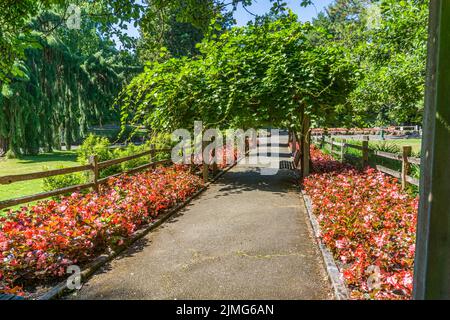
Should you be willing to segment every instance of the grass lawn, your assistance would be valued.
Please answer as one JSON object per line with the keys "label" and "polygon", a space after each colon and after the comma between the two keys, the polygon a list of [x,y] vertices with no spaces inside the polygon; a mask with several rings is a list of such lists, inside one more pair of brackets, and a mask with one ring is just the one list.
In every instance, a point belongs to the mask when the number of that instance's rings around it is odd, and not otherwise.
{"label": "grass lawn", "polygon": [[[75,151],[56,151],[51,153],[42,154],[35,156],[23,156],[19,159],[8,159],[0,158],[0,176],[28,173],[43,171],[44,168],[51,169],[57,169],[62,166],[67,167],[79,165],[76,160],[77,156]],[[14,183],[9,185],[0,185],[0,200],[5,200],[23,196],[35,194],[43,191],[43,185],[42,178],[38,180],[34,180]]]}
{"label": "grass lawn", "polygon": [[[420,139],[396,139],[392,140],[370,140],[369,143],[369,148],[371,149],[375,149],[376,145],[393,146],[397,146],[401,151],[402,146],[411,146],[412,148],[413,155],[417,154],[420,152],[421,148],[421,144],[422,140]],[[362,144],[361,140],[356,140],[346,139],[348,143],[353,144],[360,145]],[[337,141],[342,141],[342,139],[336,138],[334,139]]]}
{"label": "grass lawn", "polygon": [[421,148],[421,144],[422,140],[420,139],[399,139],[397,140],[393,140],[377,141],[373,141],[369,142],[369,146],[372,145],[381,144],[385,143],[386,144],[391,144],[399,146],[400,148],[403,146],[411,146],[412,148],[413,153],[417,153],[420,152]]}

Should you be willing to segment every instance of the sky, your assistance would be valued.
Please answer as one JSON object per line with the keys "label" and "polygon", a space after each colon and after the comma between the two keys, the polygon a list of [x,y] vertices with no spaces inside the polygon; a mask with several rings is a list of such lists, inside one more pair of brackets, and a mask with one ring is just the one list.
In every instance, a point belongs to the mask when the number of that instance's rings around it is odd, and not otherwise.
{"label": "sky", "polygon": [[[303,22],[307,21],[311,21],[320,12],[335,0],[314,0],[314,6],[309,6],[305,8],[300,6],[301,0],[286,0],[287,5],[293,12],[299,16],[299,20]],[[254,0],[254,3],[250,6],[246,8],[253,14],[261,15],[270,11],[272,4],[269,0]],[[240,4],[237,10],[234,14],[234,17],[237,21],[237,26],[242,26],[254,18],[251,14],[246,12],[246,11]]]}
{"label": "sky", "polygon": [[[300,21],[304,22],[307,21],[311,21],[320,12],[335,0],[314,0],[314,6],[309,6],[305,8],[300,6],[301,0],[285,0],[288,6],[294,13],[298,15]],[[269,12],[272,6],[272,2],[269,0],[254,0],[254,2],[251,6],[247,7],[247,10],[254,14],[258,15],[262,15]],[[243,26],[247,24],[247,22],[254,19],[254,16],[246,11],[240,4],[237,9],[234,13],[234,17],[237,22],[237,26]],[[131,36],[136,38],[139,37],[139,32],[132,24],[128,24],[128,34]],[[118,48],[121,45],[118,43]]]}

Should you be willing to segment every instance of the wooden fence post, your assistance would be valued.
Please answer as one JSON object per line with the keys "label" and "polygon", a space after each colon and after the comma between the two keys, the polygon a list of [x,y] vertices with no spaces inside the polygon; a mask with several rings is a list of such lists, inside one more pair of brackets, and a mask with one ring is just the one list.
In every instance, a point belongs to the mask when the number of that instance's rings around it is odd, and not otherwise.
{"label": "wooden fence post", "polygon": [[208,163],[209,159],[209,155],[208,154],[206,159],[204,151],[205,150],[208,144],[208,142],[206,141],[202,141],[202,166],[203,182],[206,183],[208,182],[209,178],[209,167]]}
{"label": "wooden fence post", "polygon": [[325,134],[322,134],[320,142],[320,147],[321,149],[324,148],[325,144]]}
{"label": "wooden fence post", "polygon": [[310,149],[311,131],[310,129],[311,125],[311,121],[309,115],[303,114],[301,135],[300,142],[300,148],[302,156],[301,163],[301,174],[302,178],[308,177],[310,173]]}
{"label": "wooden fence post", "polygon": [[89,157],[89,163],[92,167],[92,183],[94,183],[94,191],[98,193],[99,191],[99,186],[98,182],[99,178],[98,156],[96,155],[94,155]]}
{"label": "wooden fence post", "polygon": [[341,163],[344,163],[345,159],[346,144],[347,140],[343,138],[341,148],[340,159]]}
{"label": "wooden fence post", "polygon": [[[153,161],[153,159],[154,151],[152,150],[155,150],[155,144],[151,144],[150,147],[150,151],[153,151],[152,153],[149,154],[149,163],[152,163]],[[154,168],[154,166],[151,167]]]}
{"label": "wooden fence post", "polygon": [[362,169],[364,169],[369,163],[369,138],[368,136],[364,136],[363,138],[362,145],[363,150],[362,151]]}
{"label": "wooden fence post", "polygon": [[401,178],[402,190],[405,190],[407,186],[407,176],[409,175],[410,169],[410,164],[407,158],[411,156],[412,148],[411,146],[403,146],[402,151],[402,165]]}
{"label": "wooden fence post", "polygon": [[294,155],[297,151],[297,136],[295,132],[296,131],[292,131],[292,152]]}

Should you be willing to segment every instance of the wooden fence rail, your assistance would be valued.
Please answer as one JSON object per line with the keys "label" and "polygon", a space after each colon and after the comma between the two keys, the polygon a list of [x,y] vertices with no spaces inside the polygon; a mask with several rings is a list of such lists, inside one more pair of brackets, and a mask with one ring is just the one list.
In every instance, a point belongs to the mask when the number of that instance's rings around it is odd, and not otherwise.
{"label": "wooden fence rail", "polygon": [[97,156],[90,156],[88,165],[77,166],[68,168],[45,171],[25,174],[11,175],[0,177],[0,184],[9,184],[22,181],[26,181],[73,173],[79,172],[90,171],[91,173],[91,181],[88,183],[54,190],[33,195],[0,201],[0,210],[2,210],[13,206],[64,194],[79,191],[84,189],[93,188],[97,193],[100,185],[105,183],[112,177],[118,176],[125,173],[129,174],[138,172],[158,165],[170,163],[170,159],[152,162],[150,157],[149,163],[102,179],[99,179],[99,174],[100,170],[128,161],[147,156],[152,156],[158,153],[170,152],[172,149],[153,149],[138,154],[121,158],[100,162],[97,161]]}
{"label": "wooden fence rail", "polygon": [[78,166],[68,168],[39,172],[24,174],[12,175],[4,176],[0,177],[0,184],[4,185],[22,181],[26,181],[54,176],[65,174],[69,174],[72,173],[85,171],[93,169],[92,165],[88,165]]}
{"label": "wooden fence rail", "polygon": [[402,160],[402,156],[397,154],[387,152],[379,151],[376,150],[372,152],[377,156],[384,158],[395,160]]}
{"label": "wooden fence rail", "polygon": [[[330,145],[330,153],[338,155],[341,162],[344,162],[347,148],[353,148],[362,151],[362,160],[361,158],[362,167],[366,167],[368,165],[369,153],[371,153],[378,157],[389,159],[402,162],[402,168],[401,172],[380,165],[376,165],[376,169],[382,172],[397,178],[401,181],[403,190],[410,184],[419,186],[419,180],[413,177],[409,176],[411,167],[411,164],[418,165],[422,164],[420,158],[411,157],[411,146],[403,146],[402,150],[402,154],[398,154],[392,153],[369,149],[369,137],[367,136],[363,137],[362,146],[358,145],[347,143],[345,139],[341,142],[337,142],[332,138],[327,138],[324,136],[313,136],[312,140],[322,148],[326,145]],[[341,149],[335,150],[335,146]]]}

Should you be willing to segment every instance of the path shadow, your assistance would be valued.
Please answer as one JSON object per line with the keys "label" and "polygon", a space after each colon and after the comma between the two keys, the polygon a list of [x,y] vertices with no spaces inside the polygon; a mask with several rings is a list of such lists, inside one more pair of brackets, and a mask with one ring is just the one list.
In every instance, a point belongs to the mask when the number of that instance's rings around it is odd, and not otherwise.
{"label": "path shadow", "polygon": [[260,192],[267,192],[281,196],[284,196],[291,191],[295,190],[295,182],[297,178],[293,172],[289,170],[278,170],[277,174],[273,175],[261,175],[261,169],[257,168],[246,168],[246,171],[230,171],[215,183],[220,186],[218,193],[214,198],[218,198],[232,195],[241,194],[245,192],[259,191]]}

